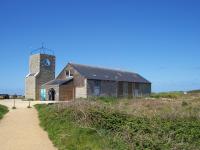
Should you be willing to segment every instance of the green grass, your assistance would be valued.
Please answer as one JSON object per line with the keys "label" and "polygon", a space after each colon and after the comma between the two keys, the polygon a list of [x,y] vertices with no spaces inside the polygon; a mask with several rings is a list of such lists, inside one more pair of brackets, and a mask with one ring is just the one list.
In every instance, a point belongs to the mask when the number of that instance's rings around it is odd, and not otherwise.
{"label": "green grass", "polygon": [[118,99],[115,97],[109,97],[105,96],[97,97],[94,96],[90,97],[87,99],[84,100],[97,101],[108,103],[113,103],[119,100],[120,99]]}
{"label": "green grass", "polygon": [[111,136],[107,136],[94,128],[83,126],[81,126],[80,122],[79,124],[73,121],[73,120],[70,116],[68,110],[59,110],[53,105],[46,105],[42,104],[44,105],[35,105],[35,106],[39,113],[40,123],[41,121],[41,126],[47,131],[50,138],[53,142],[55,146],[59,148],[59,150],[103,150],[116,149],[120,148],[122,150],[126,147],[123,145],[122,141],[121,141],[117,139],[113,140]]}
{"label": "green grass", "polygon": [[191,90],[193,91],[188,91],[188,93],[200,93],[200,90]]}
{"label": "green grass", "polygon": [[7,107],[3,105],[0,105],[0,119],[2,119],[5,114],[9,111]]}
{"label": "green grass", "polygon": [[[115,150],[142,149],[153,149],[157,150],[168,149],[186,150],[193,149],[200,149],[200,106],[199,102],[195,101],[194,104],[190,102],[184,102],[177,100],[177,103],[165,101],[153,100],[141,100],[135,100],[119,101],[111,105],[106,103],[102,103],[98,101],[86,101],[88,100],[77,101],[67,104],[41,105],[36,105],[41,123],[41,125],[48,133],[50,138],[57,147],[61,150],[81,150],[85,149],[100,150],[107,150],[111,149]],[[131,109],[129,107],[138,112],[132,114],[130,110],[127,114],[124,110]]]}
{"label": "green grass", "polygon": [[166,92],[164,93],[152,93],[150,97],[155,98],[164,98],[177,99],[184,94],[182,93],[184,92]]}
{"label": "green grass", "polygon": [[186,119],[178,118],[173,119],[169,118],[161,118],[157,117],[151,118],[143,117],[129,116],[129,115],[117,112],[101,111],[93,110],[95,111],[90,112],[90,116],[88,117],[92,119],[92,126],[98,129],[103,129],[114,135],[114,137],[119,137],[125,142],[129,149],[160,149],[158,150],[167,149],[198,149],[200,146],[200,121],[195,118],[184,118]]}

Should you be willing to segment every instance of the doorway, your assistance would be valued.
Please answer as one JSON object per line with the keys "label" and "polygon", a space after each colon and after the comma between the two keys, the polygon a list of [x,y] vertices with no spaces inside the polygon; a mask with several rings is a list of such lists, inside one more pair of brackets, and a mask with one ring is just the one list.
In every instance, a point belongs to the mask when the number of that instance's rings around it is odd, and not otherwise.
{"label": "doorway", "polygon": [[54,101],[55,99],[55,95],[56,93],[54,89],[52,87],[48,92],[49,100]]}
{"label": "doorway", "polygon": [[41,89],[40,94],[41,100],[44,101],[46,100],[46,89]]}

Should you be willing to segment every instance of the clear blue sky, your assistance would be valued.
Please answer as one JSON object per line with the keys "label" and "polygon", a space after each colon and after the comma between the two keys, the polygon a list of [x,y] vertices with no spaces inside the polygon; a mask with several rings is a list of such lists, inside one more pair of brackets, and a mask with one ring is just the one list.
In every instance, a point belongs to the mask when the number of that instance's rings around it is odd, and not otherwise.
{"label": "clear blue sky", "polygon": [[0,93],[17,93],[22,94],[24,89],[24,78],[28,71],[28,61],[30,52],[36,48],[40,47],[43,41],[50,48],[54,50],[57,58],[56,72],[58,74],[68,61],[85,64],[101,66],[112,68],[118,68],[133,71],[139,73],[152,82],[152,87],[153,91],[187,90],[200,88],[200,5],[200,0],[31,0],[0,0],[0,53]]}

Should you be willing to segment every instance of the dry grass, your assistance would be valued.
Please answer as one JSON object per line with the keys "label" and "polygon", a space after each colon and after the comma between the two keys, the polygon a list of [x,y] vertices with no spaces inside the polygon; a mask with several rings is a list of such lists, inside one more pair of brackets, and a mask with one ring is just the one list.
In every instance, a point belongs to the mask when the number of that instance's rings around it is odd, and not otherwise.
{"label": "dry grass", "polygon": [[65,109],[69,107],[74,107],[74,109],[83,110],[83,111],[87,108],[91,107],[106,108],[112,109],[120,112],[139,117],[141,117],[141,116],[150,118],[155,117],[167,118],[169,117],[174,118],[178,117],[179,118],[187,118],[189,117],[196,118],[200,119],[200,93],[190,93],[185,95],[183,94],[179,94],[178,98],[174,99],[175,98],[156,98],[148,97],[129,99],[115,99],[111,98],[110,97],[111,101],[109,101],[109,98],[103,98],[107,100],[102,102],[102,98],[98,99],[99,98],[93,98],[95,99],[90,98],[89,100],[78,100],[68,103],[61,103],[55,106],[60,110]]}
{"label": "dry grass", "polygon": [[149,98],[129,99],[125,99],[118,101],[110,106],[113,107],[113,108],[126,113],[136,116],[154,117],[157,116],[164,118],[172,117],[173,118],[177,117],[182,118],[186,118],[191,117],[200,118],[200,94],[186,94],[188,95],[183,95],[177,99],[161,98],[155,99],[157,98]]}
{"label": "dry grass", "polygon": [[102,108],[106,108],[110,109],[138,117],[145,117],[150,118],[154,117],[169,118],[169,117],[174,118],[178,117],[179,118],[196,118],[200,119],[200,93],[190,93],[192,94],[183,95],[185,94],[180,95],[177,99],[163,98],[154,98],[148,97],[129,99],[112,99],[111,103],[108,101],[101,101],[102,97],[98,100],[96,97],[95,100],[90,99],[88,104],[88,100],[78,100],[68,103],[59,103],[61,104],[55,106],[60,110],[65,109],[69,107],[73,107],[73,108],[81,111],[84,112],[84,110],[91,107],[100,109]]}
{"label": "dry grass", "polygon": [[116,99],[110,98],[110,102],[108,98],[99,98],[101,99],[94,98],[93,100],[90,98],[91,103],[98,105],[102,107],[102,103],[104,107],[108,107],[118,111],[132,115],[141,117],[142,116],[150,118],[158,116],[162,118],[170,118],[168,117],[174,118],[178,117],[181,118],[185,118],[192,117],[199,118],[200,116],[200,112],[199,108],[200,104],[200,93],[192,93],[184,95],[179,93],[177,97],[178,98],[156,98],[148,97],[129,99]]}

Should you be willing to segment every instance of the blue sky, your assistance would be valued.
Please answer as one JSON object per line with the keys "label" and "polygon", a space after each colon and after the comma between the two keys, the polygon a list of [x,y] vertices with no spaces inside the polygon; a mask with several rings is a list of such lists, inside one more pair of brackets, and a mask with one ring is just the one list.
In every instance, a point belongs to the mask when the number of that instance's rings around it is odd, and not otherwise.
{"label": "blue sky", "polygon": [[200,54],[200,1],[196,0],[98,0],[0,0],[0,69],[0,93],[14,93],[23,94],[24,86],[24,78],[28,71],[28,60],[31,51],[41,46],[42,41],[49,48],[54,49],[57,60],[56,70],[57,74],[69,61],[79,63],[133,71],[139,73],[152,82],[152,90],[158,92],[165,91],[200,89],[200,64],[199,60]]}

